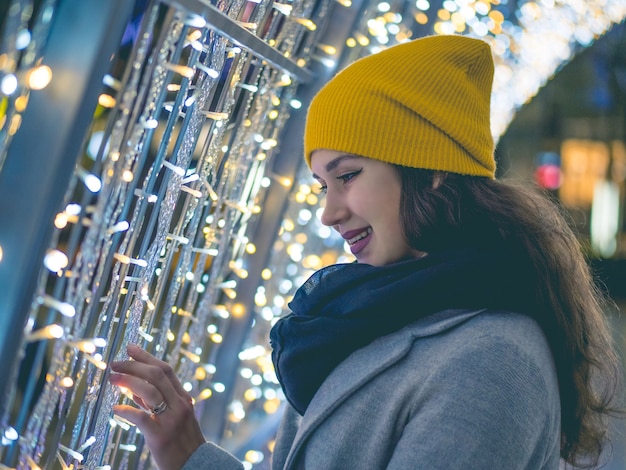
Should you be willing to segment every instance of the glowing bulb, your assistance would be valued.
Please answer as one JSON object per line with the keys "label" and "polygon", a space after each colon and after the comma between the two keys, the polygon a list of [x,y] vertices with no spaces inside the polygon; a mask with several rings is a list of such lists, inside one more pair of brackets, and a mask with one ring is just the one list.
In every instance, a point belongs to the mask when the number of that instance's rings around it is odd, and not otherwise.
{"label": "glowing bulb", "polygon": [[17,90],[18,84],[17,77],[13,74],[6,74],[0,83],[0,90],[3,94],[7,95],[11,95]]}
{"label": "glowing bulb", "polygon": [[77,169],[77,174],[83,181],[86,187],[93,193],[99,192],[102,187],[102,183],[100,179],[96,176],[88,172],[79,166]]}
{"label": "glowing bulb", "polygon": [[316,30],[317,26],[316,25],[312,20],[304,18],[294,18],[294,21],[302,25],[311,31],[312,31]]}
{"label": "glowing bulb", "polygon": [[25,336],[25,340],[29,342],[33,342],[45,339],[58,339],[62,337],[64,333],[63,329],[60,325],[56,324],[52,324],[40,329],[33,332]]}
{"label": "glowing bulb", "polygon": [[237,303],[232,306],[231,311],[232,315],[235,317],[240,317],[244,315],[246,310],[244,305],[241,303]]}
{"label": "glowing bulb", "polygon": [[59,385],[64,388],[69,388],[73,386],[74,384],[74,382],[72,378],[70,377],[64,377],[64,378],[60,380]]}
{"label": "glowing bulb", "polygon": [[106,108],[112,108],[115,106],[116,102],[115,98],[107,94],[101,94],[98,98],[98,104]]}
{"label": "glowing bulb", "polygon": [[40,90],[46,87],[50,82],[52,78],[52,71],[49,66],[42,65],[31,70],[27,75],[28,86],[33,90]]}
{"label": "glowing bulb", "polygon": [[39,303],[48,307],[55,309],[65,316],[70,318],[75,316],[75,309],[70,303],[62,302],[48,295],[43,296],[38,298]]}
{"label": "glowing bulb", "polygon": [[329,55],[333,55],[337,53],[337,49],[334,46],[322,44],[319,44],[317,47],[325,53]]}
{"label": "glowing bulb", "polygon": [[69,264],[69,260],[66,254],[61,251],[57,250],[48,250],[43,260],[44,266],[54,273],[58,272]]}
{"label": "glowing bulb", "polygon": [[23,29],[17,33],[17,36],[15,41],[15,45],[17,50],[22,50],[24,49],[30,44],[31,40],[31,33],[27,29]]}
{"label": "glowing bulb", "polygon": [[211,397],[213,392],[212,391],[211,389],[207,388],[203,389],[198,396],[198,400],[205,400]]}

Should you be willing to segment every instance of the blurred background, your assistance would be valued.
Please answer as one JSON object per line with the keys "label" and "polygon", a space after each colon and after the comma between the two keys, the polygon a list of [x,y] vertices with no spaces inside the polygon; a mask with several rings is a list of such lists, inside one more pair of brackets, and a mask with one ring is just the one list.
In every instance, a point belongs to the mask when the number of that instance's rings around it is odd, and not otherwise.
{"label": "blurred background", "polygon": [[[555,1],[459,0],[373,1],[367,0],[92,0],[6,0],[0,3],[0,356],[0,468],[151,468],[150,457],[137,430],[110,412],[113,405],[130,399],[106,383],[106,363],[124,356],[125,344],[137,343],[172,364],[195,402],[205,435],[235,453],[249,469],[267,469],[284,399],[271,365],[267,333],[276,320],[287,312],[292,293],[316,270],[332,263],[353,261],[340,238],[319,223],[320,204],[308,168],[302,164],[302,134],[306,109],[311,97],[334,74],[353,61],[397,43],[432,34],[462,34],[483,39],[491,45],[496,65],[492,104],[492,131],[497,143],[498,176],[522,179],[541,187],[564,207],[602,287],[613,303],[606,310],[625,361],[626,248],[624,206],[626,163],[626,4],[621,0]],[[606,469],[626,469],[626,425],[615,421],[612,453],[605,456]]]}

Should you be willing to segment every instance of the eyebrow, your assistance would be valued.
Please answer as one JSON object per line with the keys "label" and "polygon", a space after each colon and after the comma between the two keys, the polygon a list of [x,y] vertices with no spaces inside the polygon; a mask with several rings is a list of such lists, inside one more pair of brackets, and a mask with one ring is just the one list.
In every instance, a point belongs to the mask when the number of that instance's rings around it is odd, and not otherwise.
{"label": "eyebrow", "polygon": [[[362,158],[356,155],[349,154],[341,155],[327,163],[325,167],[326,172],[330,172],[338,166],[345,160],[357,159]],[[311,175],[316,179],[320,179],[320,177],[314,173]]]}

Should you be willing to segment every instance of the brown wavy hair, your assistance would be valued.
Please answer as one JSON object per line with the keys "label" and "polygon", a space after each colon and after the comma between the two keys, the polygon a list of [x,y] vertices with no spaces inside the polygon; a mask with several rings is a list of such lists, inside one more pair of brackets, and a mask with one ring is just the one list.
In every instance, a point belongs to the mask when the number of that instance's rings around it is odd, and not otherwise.
{"label": "brown wavy hair", "polygon": [[401,179],[402,191],[400,211],[404,234],[409,244],[417,250],[428,253],[459,246],[481,246],[504,243],[527,254],[535,272],[537,281],[535,289],[538,305],[545,306],[536,318],[547,336],[556,364],[561,399],[561,456],[566,462],[579,468],[595,468],[607,441],[608,415],[618,412],[613,404],[620,384],[621,371],[604,311],[611,304],[596,284],[577,238],[560,207],[549,197],[532,184],[395,166]]}

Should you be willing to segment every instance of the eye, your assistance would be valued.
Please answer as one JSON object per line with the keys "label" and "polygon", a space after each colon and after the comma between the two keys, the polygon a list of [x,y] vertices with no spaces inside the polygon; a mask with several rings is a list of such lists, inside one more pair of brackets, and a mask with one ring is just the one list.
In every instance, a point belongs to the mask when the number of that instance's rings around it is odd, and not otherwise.
{"label": "eye", "polygon": [[347,183],[359,174],[361,173],[362,169],[355,171],[346,173],[336,177],[336,179],[341,181],[341,182],[345,184]]}
{"label": "eye", "polygon": [[326,194],[327,192],[327,186],[322,184],[317,184],[319,185],[315,185],[312,187],[312,191],[317,194]]}

